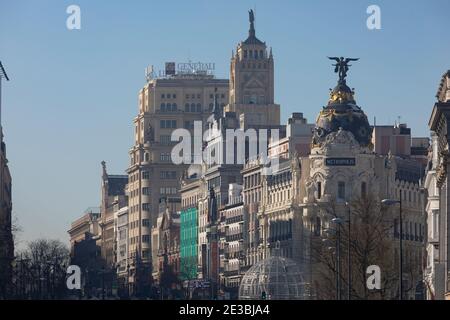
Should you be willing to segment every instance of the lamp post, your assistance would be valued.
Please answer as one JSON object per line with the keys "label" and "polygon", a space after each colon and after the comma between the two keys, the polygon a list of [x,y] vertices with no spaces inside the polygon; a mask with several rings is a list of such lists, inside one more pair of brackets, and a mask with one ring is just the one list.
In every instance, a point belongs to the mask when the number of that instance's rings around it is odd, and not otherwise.
{"label": "lamp post", "polygon": [[380,202],[387,206],[392,206],[398,204],[399,204],[399,299],[403,301],[403,253],[402,255],[403,246],[402,239],[403,235],[402,214],[402,206],[401,193],[400,196],[400,200],[390,199],[384,199]]}
{"label": "lamp post", "polygon": [[347,255],[348,263],[348,300],[351,300],[352,279],[351,270],[351,222],[351,210],[349,202],[345,202],[346,207],[347,205],[348,211],[348,257]]}
{"label": "lamp post", "polygon": [[336,217],[331,220],[331,222],[337,224],[337,232],[336,253],[337,260],[336,267],[336,296],[337,300],[341,300],[340,271],[341,263],[340,258],[340,246],[341,238],[340,231],[341,225],[344,221],[340,218]]}

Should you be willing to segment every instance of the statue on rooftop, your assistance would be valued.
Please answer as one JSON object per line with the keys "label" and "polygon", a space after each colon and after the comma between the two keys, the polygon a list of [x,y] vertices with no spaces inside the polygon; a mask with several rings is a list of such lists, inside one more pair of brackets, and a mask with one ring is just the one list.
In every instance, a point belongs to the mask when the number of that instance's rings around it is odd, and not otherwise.
{"label": "statue on rooftop", "polygon": [[357,61],[360,59],[358,58],[353,58],[335,57],[327,57],[331,60],[335,60],[336,62],[337,63],[332,65],[336,67],[335,68],[334,72],[339,74],[339,81],[344,81],[347,75],[348,70],[351,65],[347,64],[351,61]]}

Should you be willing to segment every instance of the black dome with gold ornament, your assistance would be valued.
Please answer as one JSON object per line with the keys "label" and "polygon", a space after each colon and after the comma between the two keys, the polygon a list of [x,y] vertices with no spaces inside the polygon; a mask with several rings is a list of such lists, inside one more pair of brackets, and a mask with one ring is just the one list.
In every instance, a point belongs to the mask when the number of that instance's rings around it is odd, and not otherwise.
{"label": "black dome with gold ornament", "polygon": [[347,86],[345,77],[348,70],[348,61],[354,61],[357,59],[331,58],[332,59],[339,59],[335,71],[339,73],[339,80],[337,85],[330,93],[330,98],[326,107],[323,107],[317,118],[312,142],[314,146],[320,146],[325,140],[329,133],[336,132],[341,128],[352,133],[361,146],[368,147],[371,145],[372,130],[366,115],[356,103],[354,97],[354,91]]}

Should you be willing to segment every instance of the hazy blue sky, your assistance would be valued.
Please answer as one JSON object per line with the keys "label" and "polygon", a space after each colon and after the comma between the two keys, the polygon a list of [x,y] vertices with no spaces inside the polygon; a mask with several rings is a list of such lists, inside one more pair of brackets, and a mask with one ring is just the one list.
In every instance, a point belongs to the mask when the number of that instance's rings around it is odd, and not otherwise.
{"label": "hazy blue sky", "polygon": [[[365,1],[361,0],[347,1],[217,1],[211,0],[167,1],[17,1],[0,0],[0,58],[12,80],[3,87],[3,124],[13,179],[13,210],[23,228],[22,241],[43,237],[59,238],[67,242],[69,223],[81,214],[86,207],[99,205],[101,161],[105,159],[110,173],[123,174],[129,162],[128,151],[133,142],[132,118],[137,114],[137,93],[144,83],[144,67],[153,63],[157,69],[162,68],[165,61],[211,61],[216,63],[216,76],[228,78],[230,56],[237,43],[246,38],[248,29],[248,9],[255,9],[257,36],[273,48],[275,62],[276,102],[281,104],[283,123],[292,112],[303,112],[311,122],[328,99],[328,88],[335,86],[336,77],[326,55],[360,57],[350,72],[348,84],[356,89],[357,102],[366,112],[371,122],[376,115],[378,124],[392,124],[399,116],[412,127],[414,136],[428,136],[427,124],[440,77],[450,66],[450,42],[448,38],[448,17],[450,1]],[[66,27],[66,7],[74,3],[81,7],[81,30],[69,31]],[[366,26],[366,9],[372,3],[381,7],[382,29],[370,31]]]}

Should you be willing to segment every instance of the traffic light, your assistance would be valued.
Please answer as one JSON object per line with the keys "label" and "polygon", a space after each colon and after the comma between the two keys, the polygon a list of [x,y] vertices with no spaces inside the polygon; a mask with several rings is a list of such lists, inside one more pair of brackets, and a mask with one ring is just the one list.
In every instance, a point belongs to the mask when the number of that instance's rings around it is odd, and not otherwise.
{"label": "traffic light", "polygon": [[266,293],[264,290],[261,294],[261,296],[262,300],[266,300]]}

